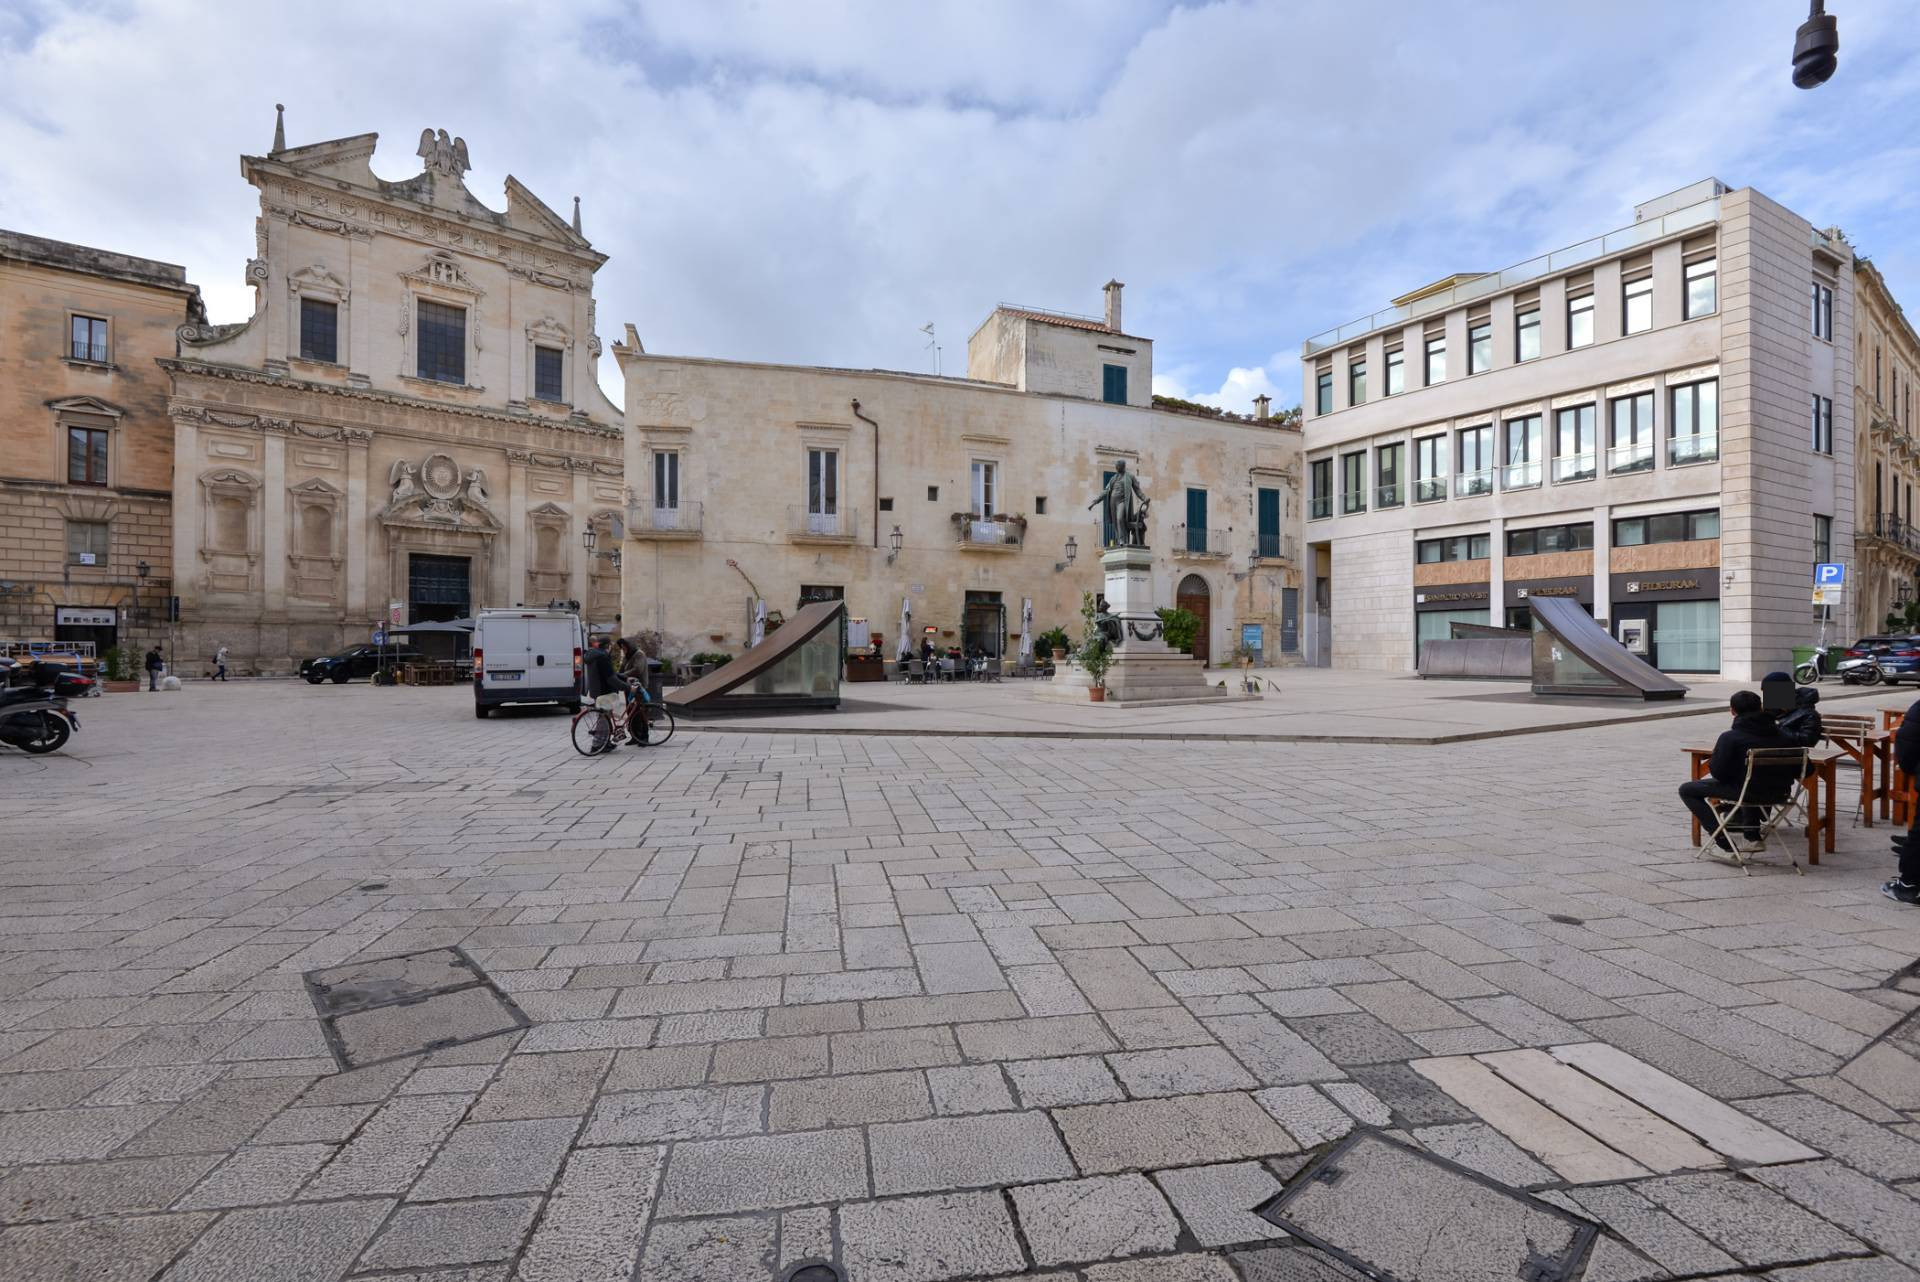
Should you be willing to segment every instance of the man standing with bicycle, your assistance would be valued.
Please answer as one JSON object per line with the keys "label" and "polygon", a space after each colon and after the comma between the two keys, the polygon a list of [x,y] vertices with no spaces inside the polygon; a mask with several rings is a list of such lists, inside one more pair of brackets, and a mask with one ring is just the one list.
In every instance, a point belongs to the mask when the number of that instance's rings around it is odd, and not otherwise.
{"label": "man standing with bicycle", "polygon": [[[627,682],[616,672],[612,656],[609,651],[609,637],[602,635],[593,639],[583,663],[587,695],[592,699],[596,707],[616,719],[624,709],[629,697]],[[639,747],[647,744],[647,724],[643,713],[630,724],[630,742]]]}

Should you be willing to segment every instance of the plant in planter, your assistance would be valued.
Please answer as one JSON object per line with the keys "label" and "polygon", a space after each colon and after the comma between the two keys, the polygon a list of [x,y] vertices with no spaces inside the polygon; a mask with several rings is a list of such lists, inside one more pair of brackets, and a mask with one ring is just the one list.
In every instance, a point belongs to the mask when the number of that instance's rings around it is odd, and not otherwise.
{"label": "plant in planter", "polygon": [[1064,628],[1056,626],[1039,634],[1036,640],[1036,652],[1049,652],[1056,663],[1064,662],[1071,647],[1071,639]]}
{"label": "plant in planter", "polygon": [[1078,657],[1079,664],[1086,670],[1093,682],[1089,692],[1092,701],[1104,702],[1106,694],[1104,679],[1113,661],[1113,646],[1103,635],[1094,634],[1082,645]]}
{"label": "plant in planter", "polygon": [[1190,654],[1201,623],[1200,617],[1190,611],[1179,608],[1162,608],[1156,611],[1163,624],[1163,639],[1170,649]]}

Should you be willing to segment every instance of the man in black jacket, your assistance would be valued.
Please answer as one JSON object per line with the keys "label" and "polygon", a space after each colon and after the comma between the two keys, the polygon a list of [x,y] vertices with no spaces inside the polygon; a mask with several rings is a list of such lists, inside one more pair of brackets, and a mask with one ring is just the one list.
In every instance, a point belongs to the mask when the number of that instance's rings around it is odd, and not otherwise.
{"label": "man in black jacket", "polygon": [[611,715],[617,716],[623,709],[627,699],[627,683],[616,671],[609,649],[609,637],[602,635],[594,638],[583,658],[583,673],[587,696],[593,700],[596,706]]}
{"label": "man in black jacket", "polygon": [[[1718,737],[1710,760],[1708,777],[1681,784],[1678,791],[1684,804],[1702,826],[1703,832],[1712,834],[1720,823],[1707,799],[1734,800],[1740,797],[1746,774],[1750,749],[1794,747],[1793,743],[1780,732],[1773,717],[1763,712],[1761,697],[1750,690],[1734,693],[1729,704],[1733,726]],[[1764,802],[1784,800],[1795,782],[1790,770],[1756,778],[1754,794],[1748,799]],[[1732,842],[1723,834],[1714,837],[1717,845],[1724,851],[1733,852]],[[1750,825],[1745,832],[1749,839],[1758,840],[1758,829]],[[1751,814],[1737,819],[1751,821]]]}
{"label": "man in black jacket", "polygon": [[[1882,890],[1887,897],[1908,905],[1920,905],[1920,807],[1916,807],[1912,826],[1904,838],[1896,837],[1893,842],[1899,860],[1898,875],[1884,884]],[[1898,766],[1912,777],[1920,767],[1920,700],[1908,709],[1895,735],[1894,752]]]}

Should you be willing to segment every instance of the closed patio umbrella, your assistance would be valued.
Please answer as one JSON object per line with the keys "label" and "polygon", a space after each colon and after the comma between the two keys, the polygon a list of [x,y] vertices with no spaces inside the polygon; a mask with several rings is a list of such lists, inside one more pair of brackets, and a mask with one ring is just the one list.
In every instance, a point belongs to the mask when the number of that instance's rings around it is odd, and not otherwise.
{"label": "closed patio umbrella", "polygon": [[904,596],[900,615],[898,656],[903,661],[912,659],[914,649],[911,634],[912,621],[911,598]]}
{"label": "closed patio umbrella", "polygon": [[1023,598],[1021,617],[1021,640],[1019,654],[1019,662],[1023,668],[1031,666],[1033,659],[1033,639],[1032,635],[1033,611],[1031,598]]}

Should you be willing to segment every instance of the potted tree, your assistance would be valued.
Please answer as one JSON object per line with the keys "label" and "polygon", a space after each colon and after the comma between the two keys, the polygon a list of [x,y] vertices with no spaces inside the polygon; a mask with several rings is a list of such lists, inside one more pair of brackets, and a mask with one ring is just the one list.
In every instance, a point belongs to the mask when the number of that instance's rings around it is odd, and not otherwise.
{"label": "potted tree", "polygon": [[1093,683],[1089,691],[1090,699],[1095,702],[1104,702],[1106,695],[1104,678],[1112,663],[1113,651],[1111,644],[1104,636],[1096,634],[1089,637],[1081,648],[1078,657],[1079,663],[1087,672]]}
{"label": "potted tree", "polygon": [[104,691],[111,693],[137,692],[140,686],[126,652],[116,646],[108,649],[101,658],[101,667]]}

